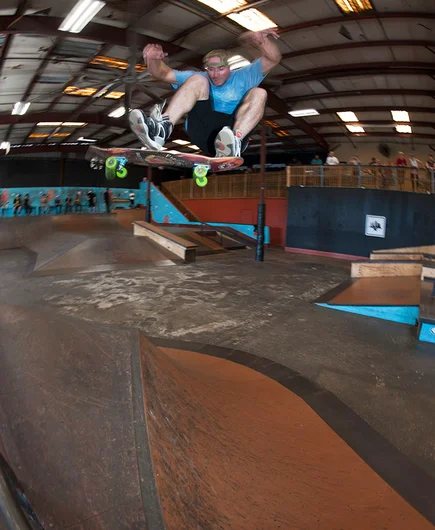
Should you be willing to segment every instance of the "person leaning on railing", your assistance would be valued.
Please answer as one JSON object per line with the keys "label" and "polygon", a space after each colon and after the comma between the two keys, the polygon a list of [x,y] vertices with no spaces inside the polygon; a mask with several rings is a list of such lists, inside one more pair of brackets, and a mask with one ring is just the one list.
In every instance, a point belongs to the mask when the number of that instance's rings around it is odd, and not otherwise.
{"label": "person leaning on railing", "polygon": [[425,164],[425,169],[429,172],[429,176],[432,177],[433,177],[435,170],[435,161],[433,155],[428,155],[428,158]]}

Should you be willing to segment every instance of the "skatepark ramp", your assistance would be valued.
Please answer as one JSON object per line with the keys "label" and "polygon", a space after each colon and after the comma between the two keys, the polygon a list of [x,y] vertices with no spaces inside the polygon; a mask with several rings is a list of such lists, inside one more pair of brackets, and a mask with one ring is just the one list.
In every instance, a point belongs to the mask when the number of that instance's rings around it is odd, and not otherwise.
{"label": "skatepark ramp", "polygon": [[134,236],[145,237],[155,242],[177,256],[187,262],[194,262],[196,258],[196,252],[198,245],[169,232],[159,227],[143,221],[137,221],[133,223]]}
{"label": "skatepark ramp", "polygon": [[0,335],[2,339],[2,369],[0,373],[0,446],[6,460],[24,486],[26,495],[44,529],[121,530],[263,529],[330,529],[334,528],[406,530],[430,530],[435,522],[435,480],[381,437],[340,400],[292,370],[267,359],[236,350],[157,339],[152,341],[136,330],[81,321],[44,311],[4,305],[0,306]]}
{"label": "skatepark ramp", "polygon": [[435,343],[435,245],[382,250],[371,252],[370,261],[360,261],[351,263],[351,280],[335,288],[315,301],[317,305],[329,308],[402,323],[418,327],[417,335],[420,340]]}

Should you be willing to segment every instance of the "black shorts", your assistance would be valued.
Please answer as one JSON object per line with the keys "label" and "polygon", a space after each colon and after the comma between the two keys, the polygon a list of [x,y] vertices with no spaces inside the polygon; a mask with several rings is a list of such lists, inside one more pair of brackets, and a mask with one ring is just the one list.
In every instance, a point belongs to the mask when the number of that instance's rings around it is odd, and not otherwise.
{"label": "black shorts", "polygon": [[[187,133],[191,142],[201,148],[204,154],[211,156],[215,156],[214,142],[217,135],[224,126],[228,126],[232,129],[234,125],[237,108],[231,115],[213,110],[213,102],[211,98],[207,100],[198,101],[189,113],[187,123]],[[248,142],[248,134],[242,142],[242,152],[247,148]]]}

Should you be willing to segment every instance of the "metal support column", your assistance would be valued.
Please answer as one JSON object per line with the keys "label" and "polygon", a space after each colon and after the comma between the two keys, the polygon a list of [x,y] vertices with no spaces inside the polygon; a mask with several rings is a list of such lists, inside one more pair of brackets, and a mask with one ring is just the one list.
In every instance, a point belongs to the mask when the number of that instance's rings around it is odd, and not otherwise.
{"label": "metal support column", "polygon": [[148,165],[147,180],[147,192],[146,213],[146,222],[151,223],[152,216],[151,215],[151,193],[152,171],[152,167]]}
{"label": "metal support column", "polygon": [[261,128],[261,140],[260,163],[260,201],[258,205],[257,232],[257,239],[256,254],[255,261],[264,262],[264,238],[265,216],[266,211],[265,198],[265,175],[266,153],[266,126],[263,120]]}

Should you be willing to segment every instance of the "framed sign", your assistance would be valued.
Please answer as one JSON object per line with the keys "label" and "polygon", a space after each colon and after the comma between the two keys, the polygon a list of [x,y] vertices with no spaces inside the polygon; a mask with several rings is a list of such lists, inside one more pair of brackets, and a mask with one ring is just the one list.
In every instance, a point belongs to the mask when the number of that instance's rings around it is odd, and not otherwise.
{"label": "framed sign", "polygon": [[365,226],[365,236],[385,238],[386,228],[386,217],[382,216],[366,215]]}

